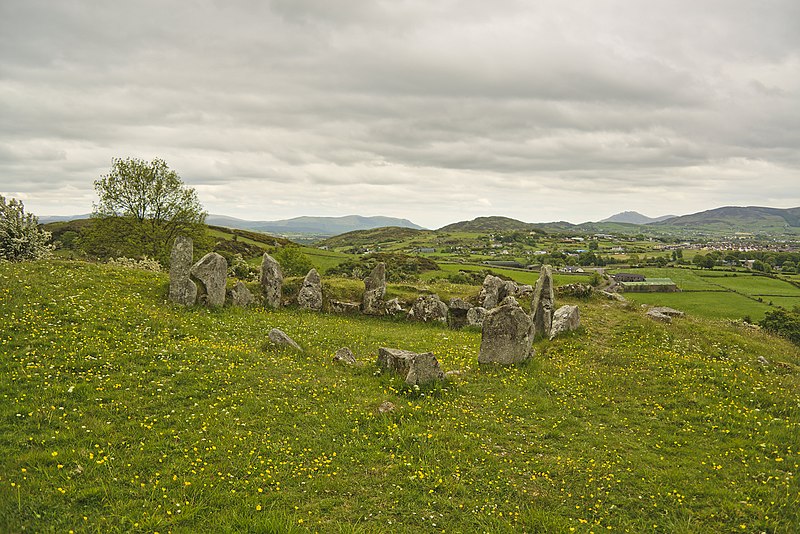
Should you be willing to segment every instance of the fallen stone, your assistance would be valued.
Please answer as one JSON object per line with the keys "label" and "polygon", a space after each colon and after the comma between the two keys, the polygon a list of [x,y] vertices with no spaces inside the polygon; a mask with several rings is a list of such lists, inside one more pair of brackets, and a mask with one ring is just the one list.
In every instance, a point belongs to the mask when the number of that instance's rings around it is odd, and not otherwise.
{"label": "fallen stone", "polygon": [[288,347],[294,349],[298,351],[302,351],[302,348],[290,337],[286,333],[281,330],[277,328],[270,329],[268,336],[271,342],[279,346]]}
{"label": "fallen stone", "polygon": [[384,310],[387,315],[396,315],[401,314],[405,312],[398,298],[393,298],[385,303],[385,307]]}
{"label": "fallen stone", "polygon": [[483,363],[513,364],[523,362],[532,356],[533,326],[531,319],[522,308],[508,300],[507,303],[487,312],[482,323],[481,341],[478,362]]}
{"label": "fallen stone", "polygon": [[340,314],[351,314],[360,312],[361,306],[357,303],[345,302],[334,300],[330,300],[328,304],[330,312]]}
{"label": "fallen stone", "polygon": [[653,320],[660,322],[667,323],[671,323],[672,319],[670,316],[657,311],[651,310],[647,310],[646,316]]}
{"label": "fallen stone", "polygon": [[338,349],[333,358],[333,362],[346,364],[351,365],[355,364],[356,360],[355,356],[351,350],[346,347]]}
{"label": "fallen stone", "polygon": [[429,322],[446,322],[448,311],[447,305],[441,301],[438,295],[424,295],[417,298],[412,307],[408,317],[418,321]]}
{"label": "fallen stone", "polygon": [[318,311],[322,309],[323,300],[321,279],[316,269],[312,268],[307,274],[304,279],[297,298],[298,305],[302,308]]}
{"label": "fallen stone", "polygon": [[212,252],[207,254],[191,267],[190,273],[196,283],[198,292],[197,303],[210,307],[220,307],[224,305],[226,293],[227,271],[227,261],[218,253]]}
{"label": "fallen stone", "polygon": [[658,306],[660,307],[654,307],[650,309],[655,312],[670,316],[671,317],[681,317],[685,316],[685,313],[681,311],[668,307]]}
{"label": "fallen stone", "polygon": [[449,302],[448,307],[447,320],[448,326],[452,329],[460,329],[468,325],[467,315],[469,311],[473,306],[470,304],[459,298],[452,298]]}
{"label": "fallen stone", "polygon": [[232,289],[228,290],[228,296],[232,306],[244,307],[248,307],[255,303],[255,298],[252,293],[242,281],[237,281],[237,282]]}
{"label": "fallen stone", "polygon": [[261,271],[260,284],[265,305],[274,308],[280,308],[282,304],[282,291],[283,275],[279,263],[267,253],[264,253],[261,265]]}
{"label": "fallen stone", "polygon": [[174,303],[186,306],[190,306],[195,304],[197,299],[197,286],[190,278],[190,272],[192,267],[193,253],[193,243],[192,239],[184,236],[178,236],[175,241],[171,250],[170,261],[170,269],[169,276],[170,280],[169,293],[169,300]]}
{"label": "fallen stone", "polygon": [[551,266],[547,265],[543,265],[540,271],[540,275],[536,283],[532,306],[532,316],[534,331],[534,337],[549,337],[550,333],[555,305],[555,300]]}
{"label": "fallen stone", "polygon": [[578,329],[580,326],[580,315],[578,306],[570,305],[566,305],[559,308],[555,311],[551,329],[549,339],[553,339],[558,335],[562,333]]}
{"label": "fallen stone", "polygon": [[385,263],[382,262],[377,264],[368,277],[364,278],[365,289],[362,301],[362,312],[369,315],[382,315],[384,312],[384,299],[386,291],[386,284]]}
{"label": "fallen stone", "polygon": [[757,358],[758,363],[762,364],[763,365],[768,365],[771,363],[763,356],[758,356],[758,360]]}
{"label": "fallen stone", "polygon": [[460,370],[452,370],[445,372],[445,378],[452,379],[460,378],[464,376],[464,371]]}
{"label": "fallen stone", "polygon": [[480,307],[474,307],[467,311],[467,326],[481,326],[487,312],[486,308]]}
{"label": "fallen stone", "polygon": [[379,351],[377,363],[382,370],[396,373],[403,377],[407,385],[421,385],[432,381],[444,379],[444,375],[437,360],[432,352],[419,353],[398,349],[385,348],[381,347]]}

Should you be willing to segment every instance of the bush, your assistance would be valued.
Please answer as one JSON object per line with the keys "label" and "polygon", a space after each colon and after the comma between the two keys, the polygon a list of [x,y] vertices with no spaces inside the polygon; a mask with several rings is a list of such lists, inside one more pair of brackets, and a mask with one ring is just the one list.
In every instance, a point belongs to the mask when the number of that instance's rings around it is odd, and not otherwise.
{"label": "bush", "polygon": [[279,263],[284,276],[304,276],[314,267],[309,257],[302,251],[300,247],[294,246],[285,246],[278,250],[273,256],[275,260]]}
{"label": "bush", "polygon": [[796,345],[800,345],[800,307],[796,306],[790,311],[782,310],[771,311],[766,313],[765,318],[758,324],[766,331],[779,335],[788,339]]}
{"label": "bush", "polygon": [[0,194],[0,259],[12,261],[34,260],[45,256],[54,248],[49,242],[52,234],[39,228],[37,216],[30,214],[25,214],[23,202],[12,198],[8,201]]}

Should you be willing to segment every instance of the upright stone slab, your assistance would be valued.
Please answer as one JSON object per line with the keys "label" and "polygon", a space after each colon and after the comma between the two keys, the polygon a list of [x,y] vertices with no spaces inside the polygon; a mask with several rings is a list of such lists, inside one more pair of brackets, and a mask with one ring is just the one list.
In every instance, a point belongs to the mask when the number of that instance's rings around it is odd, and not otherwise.
{"label": "upright stone slab", "polygon": [[435,356],[431,352],[419,353],[398,349],[386,348],[380,348],[377,363],[382,370],[396,373],[403,377],[407,385],[421,385],[436,380],[442,380],[444,375]]}
{"label": "upright stone slab", "polygon": [[480,306],[488,310],[498,306],[501,301],[505,297],[506,285],[505,281],[498,277],[491,275],[487,275],[484,280],[479,296],[479,300]]}
{"label": "upright stone slab", "polygon": [[449,300],[447,320],[448,326],[452,329],[460,329],[468,325],[468,321],[467,316],[469,311],[472,307],[472,305],[459,298],[453,298]]}
{"label": "upright stone slab", "polygon": [[482,324],[481,342],[478,363],[516,364],[526,360],[532,355],[533,327],[531,319],[528,315],[512,298],[507,298],[502,305],[487,312]]}
{"label": "upright stone slab", "polygon": [[170,276],[169,299],[170,301],[181,305],[188,306],[195,304],[197,297],[197,286],[190,278],[190,272],[192,267],[193,253],[193,242],[191,238],[184,236],[178,236],[175,240],[171,251],[170,260]]}
{"label": "upright stone slab", "polygon": [[469,309],[467,313],[467,326],[482,326],[483,321],[487,312],[486,308],[480,307],[474,307]]}
{"label": "upright stone slab", "polygon": [[198,303],[210,307],[219,307],[223,306],[225,302],[227,274],[227,262],[224,257],[214,252],[207,254],[196,263],[191,269],[190,274],[197,281],[198,295],[197,299]]}
{"label": "upright stone slab", "polygon": [[228,296],[232,306],[244,307],[248,307],[255,303],[255,298],[252,293],[241,280],[236,283],[234,287],[228,291]]}
{"label": "upright stone slab", "polygon": [[283,275],[279,263],[267,253],[264,253],[262,260],[260,284],[265,305],[274,308],[281,308]]}
{"label": "upright stone slab", "polygon": [[299,307],[317,311],[322,309],[323,300],[321,279],[316,269],[312,268],[307,274],[299,291],[297,299]]}
{"label": "upright stone slab", "polygon": [[419,321],[428,322],[447,322],[448,306],[435,294],[433,295],[424,295],[417,298],[412,307],[409,313],[409,318]]}
{"label": "upright stone slab", "polygon": [[578,306],[570,305],[564,305],[557,309],[554,314],[549,339],[553,339],[558,335],[562,333],[578,329],[580,326],[580,315]]}
{"label": "upright stone slab", "polygon": [[533,321],[535,337],[549,337],[552,325],[553,315],[555,308],[555,301],[554,288],[552,276],[552,268],[548,265],[543,265],[541,269],[539,278],[536,283],[531,311]]}
{"label": "upright stone slab", "polygon": [[368,277],[364,279],[365,287],[362,303],[362,312],[369,315],[382,315],[384,312],[384,299],[386,291],[386,280],[385,263],[382,262],[377,264]]}

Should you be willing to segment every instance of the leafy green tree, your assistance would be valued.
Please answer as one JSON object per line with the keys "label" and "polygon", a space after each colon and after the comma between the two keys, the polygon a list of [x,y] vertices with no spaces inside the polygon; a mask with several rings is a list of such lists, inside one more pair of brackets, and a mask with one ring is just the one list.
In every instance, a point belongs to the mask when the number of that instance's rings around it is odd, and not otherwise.
{"label": "leafy green tree", "polygon": [[49,243],[52,234],[39,228],[37,216],[29,213],[25,214],[23,202],[12,198],[7,201],[5,197],[0,194],[0,260],[19,261],[37,259],[47,255],[53,247]]}
{"label": "leafy green tree", "polygon": [[763,329],[770,332],[787,338],[795,344],[800,346],[800,307],[796,306],[790,311],[782,310],[778,310],[767,312],[764,319],[759,324]]}
{"label": "leafy green tree", "polygon": [[87,239],[88,252],[107,257],[117,255],[135,257],[149,256],[166,263],[174,238],[181,234],[201,241],[205,235],[204,223],[206,215],[193,188],[186,187],[176,172],[170,169],[164,161],[157,158],[149,162],[133,158],[113,159],[111,171],[94,182],[99,199],[93,214],[94,223]]}
{"label": "leafy green tree", "polygon": [[294,246],[285,246],[278,250],[273,256],[276,261],[280,264],[283,274],[287,276],[302,276],[306,275],[313,265],[309,257],[302,251],[300,247]]}

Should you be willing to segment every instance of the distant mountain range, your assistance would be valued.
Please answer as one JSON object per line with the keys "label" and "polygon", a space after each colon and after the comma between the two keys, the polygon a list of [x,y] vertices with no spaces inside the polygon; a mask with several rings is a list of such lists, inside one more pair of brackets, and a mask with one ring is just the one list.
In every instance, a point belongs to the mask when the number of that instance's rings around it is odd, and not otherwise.
{"label": "distant mountain range", "polygon": [[600,223],[624,223],[642,225],[650,224],[662,221],[676,217],[675,215],[666,215],[654,218],[646,216],[635,211],[623,211],[625,212],[618,213],[600,221]]}
{"label": "distant mountain range", "polygon": [[397,227],[419,229],[423,228],[406,219],[379,216],[367,217],[355,215],[336,217],[312,217],[306,216],[283,220],[267,221],[251,221],[220,215],[209,214],[206,219],[206,224],[285,235],[294,234],[311,234],[319,236],[332,236],[358,230],[368,230],[383,227]]}

